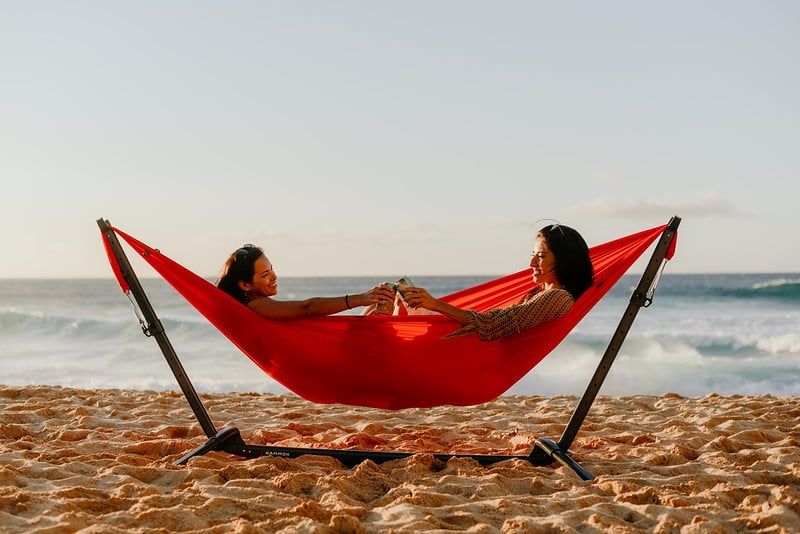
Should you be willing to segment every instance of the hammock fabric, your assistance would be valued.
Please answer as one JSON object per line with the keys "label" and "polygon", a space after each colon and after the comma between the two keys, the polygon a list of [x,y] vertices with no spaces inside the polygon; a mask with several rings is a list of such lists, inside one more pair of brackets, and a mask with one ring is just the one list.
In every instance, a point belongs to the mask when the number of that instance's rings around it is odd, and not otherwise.
{"label": "hammock fabric", "polygon": [[[566,315],[537,327],[490,342],[480,341],[476,335],[442,339],[459,326],[453,321],[437,315],[373,316],[338,315],[288,321],[274,321],[263,317],[235,300],[204,279],[137,239],[114,227],[114,232],[123,239],[214,326],[268,375],[301,397],[317,403],[334,403],[390,409],[447,405],[473,405],[489,401],[501,395],[551,352],[659,236],[666,229],[663,225],[592,247],[590,252],[595,272],[595,284],[578,299]],[[516,303],[533,288],[530,268],[448,295],[442,299],[458,307],[483,311]],[[109,260],[123,290],[129,290],[107,240],[103,237]],[[667,258],[674,253],[674,241]]]}

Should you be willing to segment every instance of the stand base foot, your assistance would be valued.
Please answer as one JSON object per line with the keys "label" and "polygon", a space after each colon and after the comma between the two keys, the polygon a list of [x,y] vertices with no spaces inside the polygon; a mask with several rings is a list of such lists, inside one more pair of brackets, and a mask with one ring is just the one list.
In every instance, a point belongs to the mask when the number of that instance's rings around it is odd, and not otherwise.
{"label": "stand base foot", "polygon": [[531,456],[538,450],[544,451],[550,458],[573,470],[583,480],[593,480],[594,476],[569,456],[568,452],[561,449],[561,448],[555,441],[545,438],[537,438],[535,442],[534,452]]}
{"label": "stand base foot", "polygon": [[185,465],[192,457],[204,455],[210,451],[225,450],[230,446],[246,446],[241,437],[239,430],[235,427],[226,427],[218,431],[215,436],[209,438],[205,443],[186,454],[174,463],[177,465]]}

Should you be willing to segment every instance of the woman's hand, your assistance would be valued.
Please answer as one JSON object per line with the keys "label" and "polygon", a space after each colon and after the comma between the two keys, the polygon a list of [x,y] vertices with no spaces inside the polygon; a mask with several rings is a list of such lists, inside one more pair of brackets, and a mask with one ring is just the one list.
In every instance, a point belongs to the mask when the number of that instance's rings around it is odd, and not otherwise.
{"label": "woman's hand", "polygon": [[404,295],[403,299],[408,306],[413,309],[426,309],[432,311],[439,311],[439,306],[440,302],[432,296],[430,294],[427,290],[421,287],[410,287],[404,290],[405,295]]}
{"label": "woman's hand", "polygon": [[[374,287],[365,293],[357,295],[356,304],[360,306],[369,306],[378,304],[393,303],[395,296],[395,292],[391,285],[385,283]],[[356,300],[351,296],[350,301]]]}
{"label": "woman's hand", "polygon": [[456,307],[435,298],[425,289],[421,287],[411,287],[405,290],[405,295],[403,299],[409,307],[415,310],[420,309],[424,309],[441,314],[462,324],[466,323],[469,318],[469,313],[465,310]]}

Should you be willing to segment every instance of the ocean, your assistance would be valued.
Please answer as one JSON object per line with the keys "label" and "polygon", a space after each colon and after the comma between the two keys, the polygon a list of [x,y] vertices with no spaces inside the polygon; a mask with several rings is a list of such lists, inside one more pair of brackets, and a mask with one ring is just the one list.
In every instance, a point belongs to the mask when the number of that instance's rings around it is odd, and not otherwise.
{"label": "ocean", "polygon": [[[800,395],[800,274],[743,274],[663,275],[651,306],[641,310],[599,394],[603,395],[656,395],[674,393],[691,398],[716,393],[722,395]],[[112,278],[87,280],[0,280],[0,385],[57,385],[80,388],[178,390],[178,386],[154,340],[143,335],[132,305]],[[286,393],[285,389],[259,370],[161,279],[141,280],[190,378],[199,392],[259,392]],[[506,393],[536,395],[582,394],[625,309],[639,275],[626,275],[575,329],[557,349]],[[316,295],[338,295],[366,290],[384,279],[364,277],[342,278],[280,278],[278,298],[300,299]],[[413,281],[440,296],[478,283],[490,277],[470,276],[436,277],[412,276]]]}

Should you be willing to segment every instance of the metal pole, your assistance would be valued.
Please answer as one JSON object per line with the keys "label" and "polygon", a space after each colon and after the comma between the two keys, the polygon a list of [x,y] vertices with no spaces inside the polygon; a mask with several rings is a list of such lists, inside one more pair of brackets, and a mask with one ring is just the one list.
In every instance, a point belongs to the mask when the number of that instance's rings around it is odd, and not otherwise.
{"label": "metal pole", "polygon": [[108,243],[118,263],[123,277],[127,283],[145,320],[146,324],[143,328],[145,335],[154,337],[167,361],[206,436],[210,438],[216,435],[217,431],[206,409],[183,367],[164,329],[128,259],[111,224],[107,220],[98,219],[97,224]]}
{"label": "metal pole", "polygon": [[564,451],[568,450],[588,413],[633,322],[640,308],[645,305],[647,292],[651,286],[656,276],[676,233],[681,219],[675,215],[668,223],[638,284],[632,295],[628,306],[588,386],[558,442],[559,447]]}

